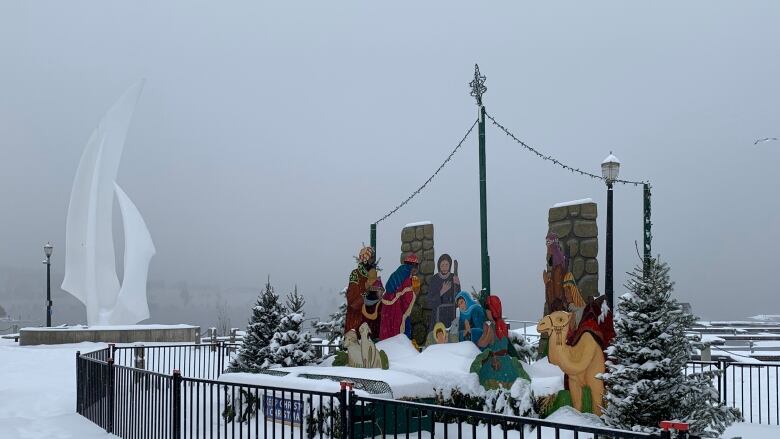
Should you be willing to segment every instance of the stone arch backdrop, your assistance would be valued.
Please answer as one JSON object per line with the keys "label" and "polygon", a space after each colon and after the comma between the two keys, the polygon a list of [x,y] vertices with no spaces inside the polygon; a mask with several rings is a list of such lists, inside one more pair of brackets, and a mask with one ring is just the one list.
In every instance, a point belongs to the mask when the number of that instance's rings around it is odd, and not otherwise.
{"label": "stone arch backdrop", "polygon": [[431,310],[427,306],[427,296],[430,278],[435,272],[434,227],[431,222],[425,221],[406,225],[401,232],[401,248],[400,263],[411,251],[416,254],[420,262],[418,275],[421,282],[420,293],[416,300],[411,314],[412,330],[412,337],[420,347],[425,343],[428,330],[427,326],[430,319]]}

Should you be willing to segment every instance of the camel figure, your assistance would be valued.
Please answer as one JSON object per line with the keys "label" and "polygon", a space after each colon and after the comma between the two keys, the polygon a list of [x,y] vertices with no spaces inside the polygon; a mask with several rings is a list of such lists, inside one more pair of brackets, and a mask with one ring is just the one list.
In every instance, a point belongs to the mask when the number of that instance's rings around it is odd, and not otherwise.
{"label": "camel figure", "polygon": [[574,408],[580,411],[582,410],[582,386],[587,385],[590,389],[591,393],[593,413],[600,417],[602,413],[602,401],[604,390],[603,380],[596,378],[597,374],[605,372],[605,358],[601,347],[590,332],[585,332],[580,338],[576,345],[570,346],[565,343],[570,320],[574,314],[562,311],[556,311],[544,317],[538,324],[537,331],[549,335],[548,359],[550,363],[559,366],[569,378],[569,387]]}

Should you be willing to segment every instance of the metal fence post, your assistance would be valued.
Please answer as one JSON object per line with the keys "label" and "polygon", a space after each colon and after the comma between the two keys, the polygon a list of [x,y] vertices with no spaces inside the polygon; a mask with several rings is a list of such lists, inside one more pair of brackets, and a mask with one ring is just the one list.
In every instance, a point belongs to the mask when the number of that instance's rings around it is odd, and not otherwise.
{"label": "metal fence post", "polygon": [[106,413],[106,429],[107,433],[113,433],[114,407],[114,361],[113,356],[108,358],[107,365],[106,382],[105,384],[107,404]]}
{"label": "metal fence post", "polygon": [[347,434],[348,430],[347,409],[348,399],[347,392],[347,381],[340,381],[339,405],[340,421],[342,439],[345,439],[349,437]]}
{"label": "metal fence post", "polygon": [[348,380],[340,381],[340,390],[339,397],[341,429],[342,437],[344,439],[353,437],[354,409],[355,404],[353,387],[354,383]]}
{"label": "metal fence post", "polygon": [[218,344],[219,347],[218,352],[219,353],[218,358],[218,365],[217,376],[221,375],[223,370],[224,370],[224,359],[226,352],[225,347],[225,343],[221,341]]}
{"label": "metal fence post", "polygon": [[145,354],[145,349],[143,344],[136,344],[133,349],[134,357],[134,367],[137,369],[146,369]]}
{"label": "metal fence post", "polygon": [[83,404],[82,389],[84,384],[83,381],[81,366],[80,357],[80,351],[76,351],[76,383],[77,399],[76,403],[77,413],[82,414],[83,412],[82,408]]}
{"label": "metal fence post", "polygon": [[353,390],[353,383],[349,382],[348,385],[348,409],[347,416],[349,427],[349,435],[346,437],[354,438],[355,434],[355,407],[356,403],[355,394]]}
{"label": "metal fence post", "polygon": [[211,346],[211,351],[214,352],[217,350],[217,336],[216,334],[217,332],[215,327],[211,327],[210,329],[209,327],[209,334]]}
{"label": "metal fence post", "polygon": [[230,333],[230,338],[229,340],[231,345],[228,351],[228,354],[233,353],[235,350],[234,344],[236,343],[236,340],[238,328],[231,328]]}
{"label": "metal fence post", "polygon": [[722,384],[721,388],[722,392],[721,403],[726,404],[727,398],[727,371],[728,363],[724,360],[720,359],[719,362],[719,368],[721,372],[719,379]]}
{"label": "metal fence post", "polygon": [[181,383],[182,381],[179,369],[173,369],[172,404],[172,439],[181,439]]}

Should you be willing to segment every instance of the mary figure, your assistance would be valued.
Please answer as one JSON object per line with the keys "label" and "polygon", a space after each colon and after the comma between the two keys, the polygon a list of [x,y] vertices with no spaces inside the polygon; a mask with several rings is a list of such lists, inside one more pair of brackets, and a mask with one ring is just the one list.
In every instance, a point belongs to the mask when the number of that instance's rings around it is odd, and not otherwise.
{"label": "mary figure", "polygon": [[455,301],[460,311],[458,331],[459,341],[463,341],[467,340],[475,343],[481,338],[483,331],[483,325],[485,318],[485,314],[483,309],[479,303],[466,291],[462,291],[456,296]]}

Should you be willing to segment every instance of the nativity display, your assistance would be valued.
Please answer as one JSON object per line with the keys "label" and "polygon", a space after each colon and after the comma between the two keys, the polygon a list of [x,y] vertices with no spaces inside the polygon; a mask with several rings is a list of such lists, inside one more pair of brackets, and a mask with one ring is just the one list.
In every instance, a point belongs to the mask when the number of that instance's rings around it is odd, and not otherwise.
{"label": "nativity display", "polygon": [[347,332],[344,337],[343,345],[347,353],[347,365],[351,367],[366,368],[378,368],[387,369],[389,366],[387,356],[383,351],[378,350],[371,338],[371,332],[368,323],[362,323],[358,330],[360,334],[360,338],[358,339],[357,332],[353,329]]}
{"label": "nativity display", "polygon": [[457,273],[457,260],[453,261],[452,257],[445,253],[438,258],[437,266],[438,272],[430,277],[429,283],[429,288],[426,299],[428,308],[431,310],[431,316],[428,328],[432,330],[438,323],[442,323],[445,327],[449,327],[456,321],[456,312],[455,295],[461,291],[461,285]]}
{"label": "nativity display", "polygon": [[380,331],[381,303],[381,296],[384,291],[381,279],[378,275],[375,253],[373,247],[363,247],[357,257],[358,265],[350,274],[346,295],[347,303],[344,332],[345,334],[351,330],[358,330],[363,323],[367,324],[372,334],[378,335]]}
{"label": "nativity display", "polygon": [[[585,385],[589,388],[591,409],[593,413],[600,416],[602,412],[604,385],[598,374],[605,373],[605,357],[603,351],[614,336],[611,319],[607,323],[606,319],[589,324],[586,328],[570,333],[570,323],[574,317],[573,313],[562,311],[556,311],[541,319],[537,327],[538,332],[549,336],[549,351],[548,358],[550,363],[559,366],[566,375],[567,381],[567,387],[570,392],[573,406],[579,411],[583,411],[583,397]],[[603,330],[599,328],[600,324],[604,326]]]}
{"label": "nativity display", "polygon": [[433,326],[433,330],[427,334],[425,347],[436,344],[457,343],[459,342],[457,332],[457,326],[453,324],[454,331],[445,327],[444,323],[438,322]]}
{"label": "nativity display", "polygon": [[402,333],[411,339],[412,331],[410,316],[420,287],[420,282],[417,276],[419,260],[413,252],[404,258],[402,265],[388,278],[381,300],[381,319],[379,335],[381,341]]}
{"label": "nativity display", "polygon": [[509,348],[510,343],[508,330],[508,326],[503,319],[501,299],[497,296],[491,295],[486,298],[485,319],[480,337],[475,343],[483,351],[473,362],[470,371],[478,374],[480,383],[484,388],[489,390],[501,387],[509,389],[519,377],[530,381],[530,378],[523,368],[518,359],[510,355]]}
{"label": "nativity display", "polygon": [[459,341],[471,341],[475,343],[481,338],[483,331],[483,326],[485,319],[485,314],[483,308],[471,294],[465,291],[461,291],[456,296],[455,301],[458,308],[458,337]]}
{"label": "nativity display", "polygon": [[554,232],[549,232],[545,240],[547,251],[547,265],[543,275],[545,290],[545,315],[555,311],[567,311],[575,313],[576,318],[572,322],[573,327],[579,322],[585,303],[578,289],[573,275],[569,269],[569,259],[564,253],[558,237]]}

